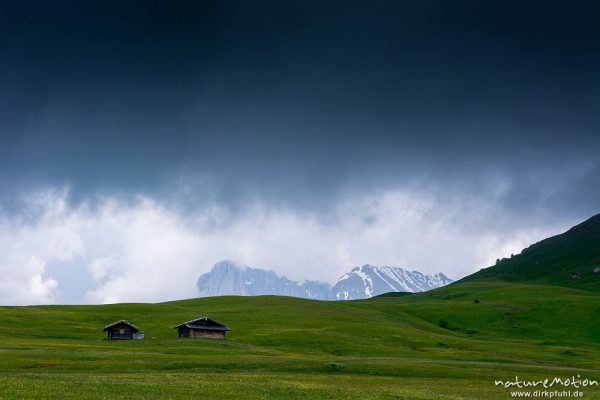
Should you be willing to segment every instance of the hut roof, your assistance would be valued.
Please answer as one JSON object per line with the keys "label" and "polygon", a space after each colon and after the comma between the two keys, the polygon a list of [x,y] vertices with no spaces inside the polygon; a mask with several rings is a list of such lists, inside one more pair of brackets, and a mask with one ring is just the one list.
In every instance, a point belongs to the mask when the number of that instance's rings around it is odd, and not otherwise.
{"label": "hut roof", "polygon": [[103,332],[104,332],[114,327],[121,325],[125,325],[131,328],[131,330],[135,332],[139,332],[139,329],[132,324],[127,321],[123,320],[122,320],[115,322],[104,327]]}
{"label": "hut roof", "polygon": [[175,329],[184,326],[191,329],[199,329],[221,331],[229,331],[230,329],[225,325],[211,319],[205,316],[200,318],[193,320],[185,322],[176,326]]}

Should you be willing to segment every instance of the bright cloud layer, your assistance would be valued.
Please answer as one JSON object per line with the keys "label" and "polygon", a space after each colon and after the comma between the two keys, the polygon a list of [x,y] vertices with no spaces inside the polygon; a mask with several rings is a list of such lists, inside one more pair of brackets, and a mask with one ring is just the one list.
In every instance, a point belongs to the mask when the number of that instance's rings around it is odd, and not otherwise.
{"label": "bright cloud layer", "polygon": [[[496,258],[518,252],[528,244],[562,230],[568,226],[547,226],[541,230],[528,230],[516,225],[514,230],[497,230],[485,223],[499,212],[482,202],[462,198],[458,201],[442,200],[432,195],[407,191],[393,191],[342,202],[331,215],[326,216],[272,208],[257,203],[234,215],[225,208],[214,205],[192,212],[183,213],[145,197],[123,201],[112,198],[103,198],[73,206],[68,201],[68,190],[39,192],[24,198],[20,214],[0,216],[0,304],[31,304],[64,302],[65,285],[85,285],[85,297],[73,301],[89,303],[106,303],[132,301],[152,302],[196,296],[196,278],[219,260],[230,259],[253,266],[270,269],[294,279],[315,279],[332,282],[351,267],[365,263],[400,266],[428,273],[442,272],[454,278],[459,278],[484,266],[492,264]],[[51,263],[56,268],[79,268],[89,279],[79,282],[60,282],[47,267]],[[476,221],[469,215],[479,215]]]}

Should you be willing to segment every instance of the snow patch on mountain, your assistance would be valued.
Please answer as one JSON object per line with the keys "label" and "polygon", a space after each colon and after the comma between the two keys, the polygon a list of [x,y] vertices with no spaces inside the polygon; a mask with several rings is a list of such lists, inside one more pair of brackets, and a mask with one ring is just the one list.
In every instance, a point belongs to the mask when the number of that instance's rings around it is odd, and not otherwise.
{"label": "snow patch on mountain", "polygon": [[348,273],[343,275],[333,287],[332,290],[336,299],[341,300],[346,300],[367,298],[389,292],[420,292],[429,290],[446,285],[454,281],[439,272],[432,276],[423,274],[417,271],[409,271],[399,267],[392,267],[388,266],[378,267],[367,264],[353,269]]}
{"label": "snow patch on mountain", "polygon": [[394,291],[399,292],[420,292],[447,285],[454,281],[440,273],[430,276],[417,271],[409,271],[402,268],[386,266],[378,267],[367,264],[353,269],[339,278],[335,285],[331,286],[327,283],[307,280],[299,282],[293,281],[284,276],[279,276],[271,271],[239,265],[229,261],[222,261],[214,265],[210,272],[201,275],[197,283],[200,296],[241,295],[280,295],[325,300],[347,300],[368,298],[381,294]]}

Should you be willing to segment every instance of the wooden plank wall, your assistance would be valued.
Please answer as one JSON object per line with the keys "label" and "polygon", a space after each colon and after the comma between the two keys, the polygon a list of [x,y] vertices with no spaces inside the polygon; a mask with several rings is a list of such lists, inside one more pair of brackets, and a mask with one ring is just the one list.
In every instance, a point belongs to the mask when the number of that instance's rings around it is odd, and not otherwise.
{"label": "wooden plank wall", "polygon": [[210,338],[222,339],[225,337],[225,333],[221,331],[198,330],[191,330],[190,335],[191,337],[198,338],[203,338],[201,337]]}

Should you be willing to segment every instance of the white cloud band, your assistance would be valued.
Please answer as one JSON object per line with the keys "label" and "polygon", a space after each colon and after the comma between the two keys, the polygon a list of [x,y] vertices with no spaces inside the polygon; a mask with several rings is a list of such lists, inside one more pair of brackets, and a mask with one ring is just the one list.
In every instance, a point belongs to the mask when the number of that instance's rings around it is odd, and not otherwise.
{"label": "white cloud band", "polygon": [[233,259],[251,265],[274,270],[293,279],[317,279],[332,282],[351,267],[365,263],[400,266],[428,273],[443,272],[455,279],[494,262],[495,258],[516,253],[528,244],[567,227],[554,225],[531,230],[516,221],[512,230],[488,224],[501,211],[478,199],[450,199],[412,191],[391,191],[343,201],[328,217],[286,209],[273,208],[257,203],[234,215],[225,208],[216,205],[185,213],[141,196],[129,201],[120,201],[114,198],[97,199],[74,206],[68,202],[68,190],[49,190],[26,196],[18,215],[0,215],[0,304],[26,304],[64,302],[61,290],[63,283],[49,273],[47,266],[51,262],[55,271],[67,265],[85,270],[88,280],[69,284],[85,285],[85,297],[74,301],[93,303],[136,301],[158,301],[196,296],[196,278],[221,259]]}

